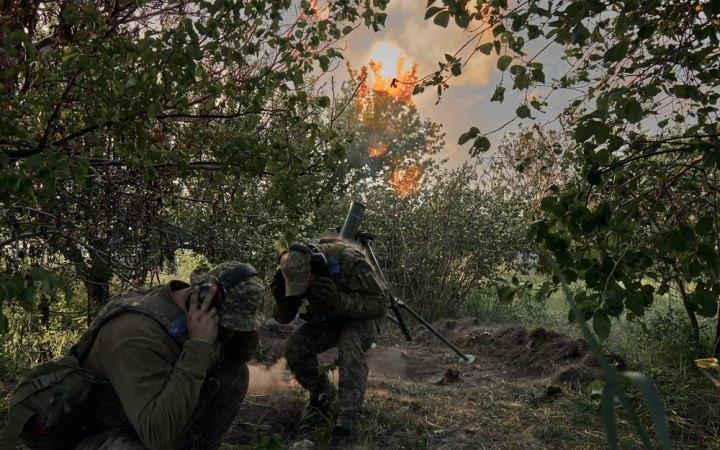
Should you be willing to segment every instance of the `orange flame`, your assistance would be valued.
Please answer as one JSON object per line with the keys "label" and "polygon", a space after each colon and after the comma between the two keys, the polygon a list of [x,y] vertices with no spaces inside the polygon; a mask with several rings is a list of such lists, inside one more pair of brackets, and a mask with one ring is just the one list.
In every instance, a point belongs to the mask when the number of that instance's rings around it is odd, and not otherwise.
{"label": "orange flame", "polygon": [[382,63],[372,60],[368,64],[370,71],[372,71],[372,77],[371,88],[367,84],[369,77],[367,66],[363,66],[355,78],[358,80],[363,80],[361,85],[358,89],[357,99],[361,104],[366,101],[370,92],[370,88],[376,94],[390,96],[408,105],[413,105],[412,93],[417,81],[417,64],[413,64],[409,69],[405,70],[404,58],[398,58],[396,65],[396,76],[393,78],[384,77],[381,72],[382,68]]}
{"label": "orange flame", "polygon": [[420,189],[420,181],[422,174],[422,168],[417,164],[413,164],[407,168],[401,169],[396,169],[389,175],[389,181],[398,197],[403,198],[416,194]]}
{"label": "orange flame", "polygon": [[387,144],[382,143],[374,142],[369,145],[368,154],[370,158],[375,158],[380,157],[386,154],[388,150]]}

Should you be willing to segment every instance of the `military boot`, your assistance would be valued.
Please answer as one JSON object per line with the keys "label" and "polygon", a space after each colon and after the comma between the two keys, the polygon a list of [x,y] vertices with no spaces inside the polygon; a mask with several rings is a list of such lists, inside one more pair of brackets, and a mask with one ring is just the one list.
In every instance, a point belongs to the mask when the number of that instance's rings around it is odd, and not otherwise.
{"label": "military boot", "polygon": [[332,430],[332,435],[328,448],[335,449],[345,448],[352,444],[357,436],[357,432],[359,429],[359,413],[355,412],[346,412],[341,414]]}
{"label": "military boot", "polygon": [[324,392],[316,393],[311,393],[309,402],[305,409],[303,416],[303,422],[308,425],[312,424],[317,425],[330,422],[331,416],[331,407],[333,402],[337,396],[337,390],[333,384],[328,384]]}

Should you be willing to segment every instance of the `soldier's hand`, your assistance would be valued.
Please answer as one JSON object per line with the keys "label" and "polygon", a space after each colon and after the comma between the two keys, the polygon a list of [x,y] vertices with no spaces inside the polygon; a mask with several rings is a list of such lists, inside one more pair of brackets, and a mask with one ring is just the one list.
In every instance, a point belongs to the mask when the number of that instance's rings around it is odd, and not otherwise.
{"label": "soldier's hand", "polygon": [[311,299],[316,300],[320,302],[329,309],[331,310],[335,309],[340,300],[340,294],[337,283],[331,278],[321,276],[314,279],[309,288],[308,295]]}
{"label": "soldier's hand", "polygon": [[285,294],[285,281],[281,271],[277,269],[271,281],[270,286],[272,294],[274,298],[277,302],[281,302],[286,299]]}
{"label": "soldier's hand", "polygon": [[191,297],[186,317],[189,339],[213,344],[217,338],[219,321],[218,313],[216,309],[210,307],[213,298],[216,293],[217,289],[214,285],[208,293],[202,304],[198,308],[198,300],[199,288],[194,288]]}

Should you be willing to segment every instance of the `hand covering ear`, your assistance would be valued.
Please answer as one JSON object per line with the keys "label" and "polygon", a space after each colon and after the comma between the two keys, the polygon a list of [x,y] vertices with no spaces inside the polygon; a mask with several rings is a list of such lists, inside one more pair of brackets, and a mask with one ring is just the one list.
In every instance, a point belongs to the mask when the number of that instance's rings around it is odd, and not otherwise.
{"label": "hand covering ear", "polygon": [[331,278],[321,276],[314,279],[309,288],[308,292],[308,296],[311,301],[318,301],[331,311],[335,310],[340,300],[340,292],[337,283]]}

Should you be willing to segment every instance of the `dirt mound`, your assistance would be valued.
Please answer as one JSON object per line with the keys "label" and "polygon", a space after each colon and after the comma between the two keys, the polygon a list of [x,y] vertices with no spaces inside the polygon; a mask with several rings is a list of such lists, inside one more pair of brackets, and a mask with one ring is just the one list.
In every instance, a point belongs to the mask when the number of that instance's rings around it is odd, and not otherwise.
{"label": "dirt mound", "polygon": [[563,334],[541,328],[537,328],[530,331],[524,327],[518,326],[503,330],[491,338],[487,351],[494,356],[502,358],[511,365],[518,368],[531,375],[547,375],[557,372],[557,366],[565,365],[578,361],[586,356],[589,351],[587,343],[581,339],[573,339]]}
{"label": "dirt mound", "polygon": [[[578,387],[584,386],[604,375],[585,340],[574,338],[562,333],[540,327],[529,329],[523,326],[516,326],[500,329],[481,325],[479,320],[474,318],[463,318],[459,319],[441,319],[432,325],[440,332],[472,353],[493,357],[503,368],[510,369],[505,376],[511,379],[542,379],[552,384],[568,384]],[[424,345],[437,345],[436,339],[425,327],[419,327],[412,331],[416,337],[415,342]],[[606,350],[605,355],[618,369],[624,369],[625,364],[622,358]]]}
{"label": "dirt mound", "polygon": [[[442,334],[449,338],[457,338],[466,335],[470,332],[480,330],[481,328],[479,319],[473,318],[462,318],[460,319],[441,319],[432,324],[434,328]],[[437,338],[424,326],[420,325],[413,329],[411,332],[415,342],[427,344],[436,342]]]}
{"label": "dirt mound", "polygon": [[[476,318],[440,319],[432,325],[441,333],[464,350],[488,361],[489,365],[483,364],[483,372],[496,371],[501,377],[510,381],[526,381],[583,387],[604,375],[585,340],[572,337],[560,332],[541,327],[531,328],[516,326],[501,328],[484,325]],[[404,341],[396,326],[387,323],[384,334],[378,341],[378,346],[369,351],[368,358],[371,375],[403,377],[418,380],[437,380],[447,368],[447,358],[456,359],[454,354],[448,349],[424,326],[415,327],[411,332],[414,339],[409,349],[415,348],[411,356],[402,348]],[[255,360],[266,364],[281,360],[285,341],[298,325],[280,325],[269,319],[260,329],[260,344]],[[620,369],[624,369],[624,361],[619,356],[606,351],[605,356]],[[320,358],[325,362],[334,360],[336,352],[332,351]]]}

